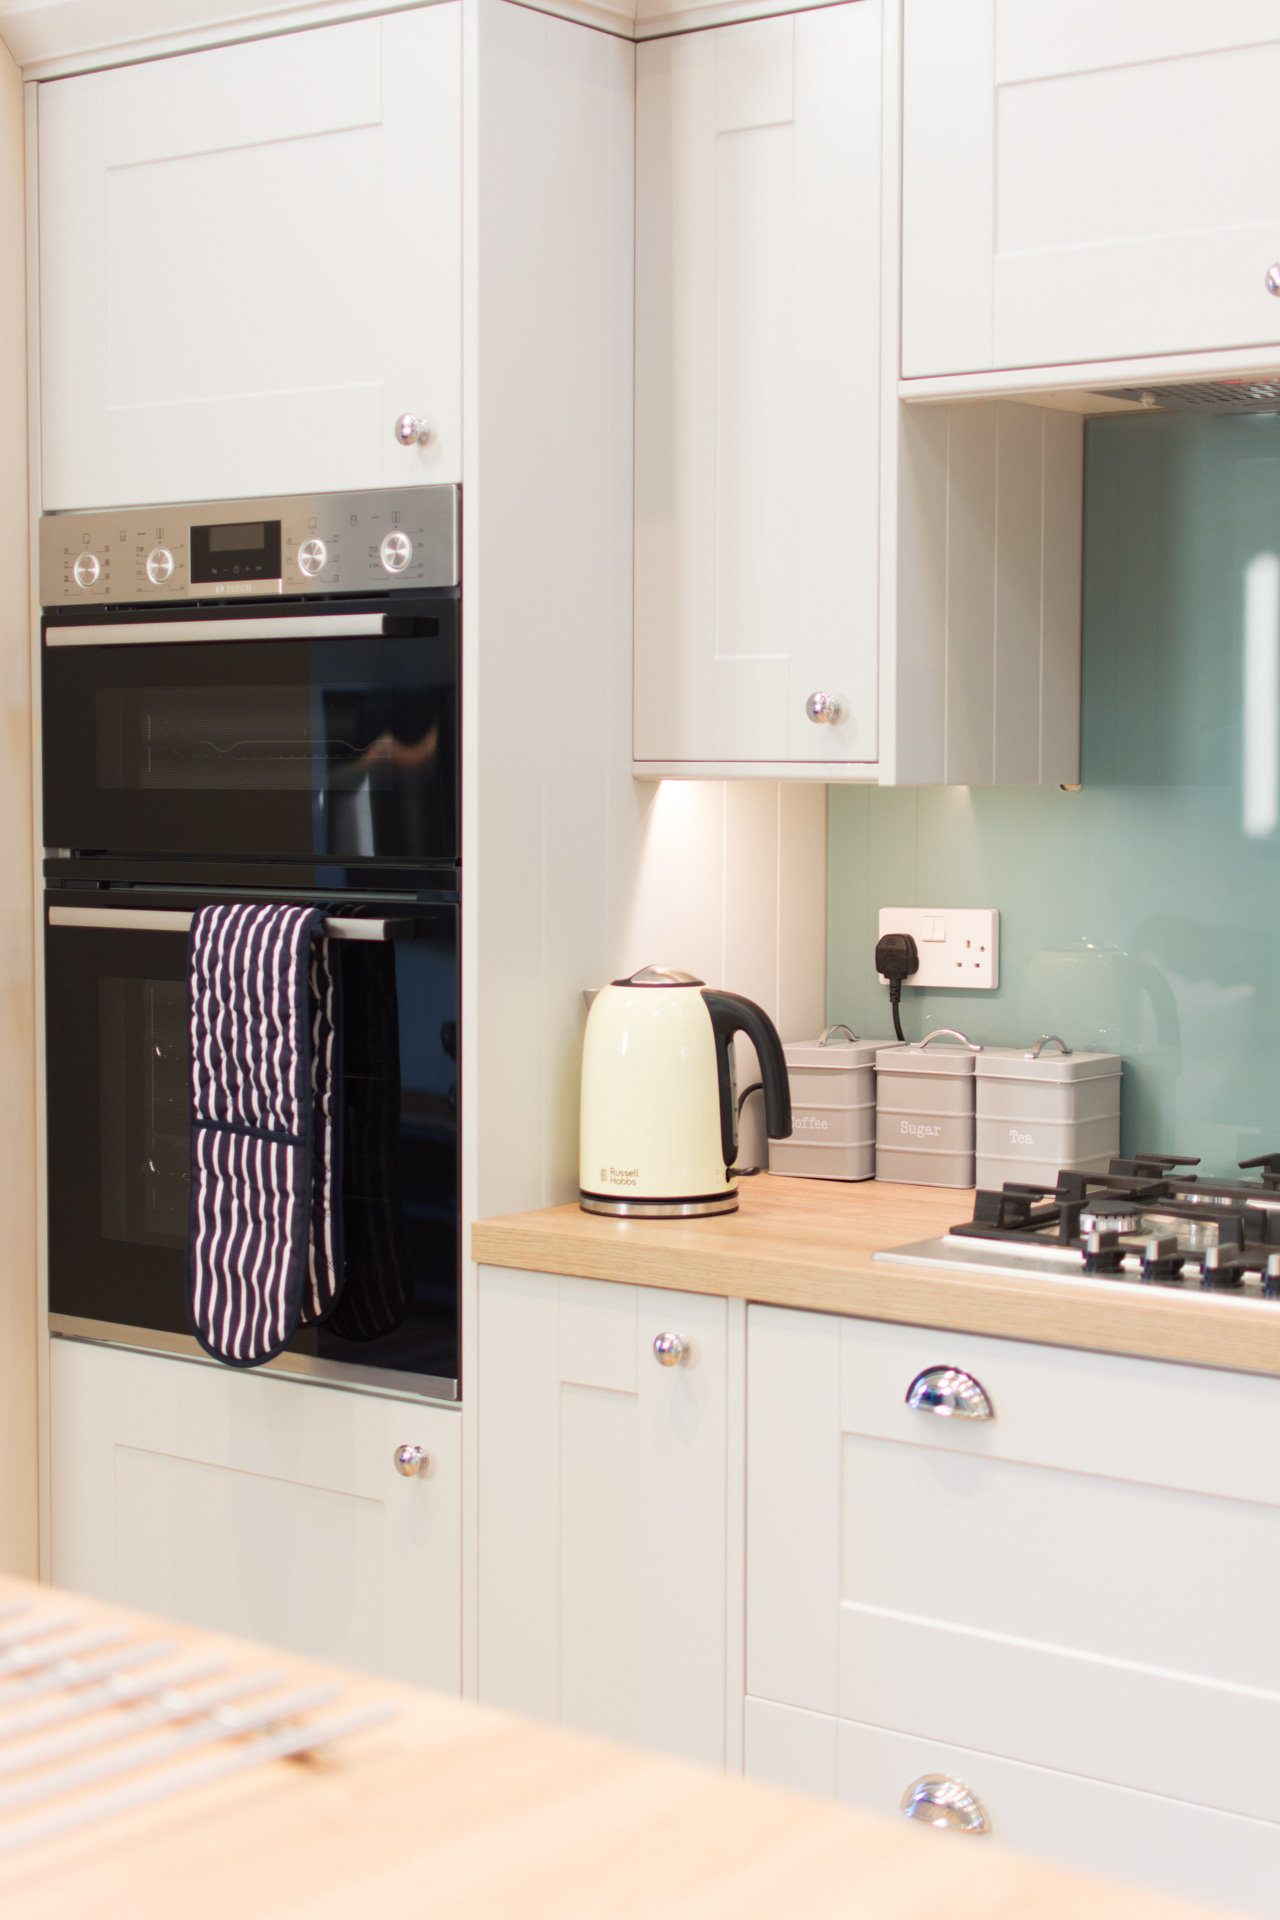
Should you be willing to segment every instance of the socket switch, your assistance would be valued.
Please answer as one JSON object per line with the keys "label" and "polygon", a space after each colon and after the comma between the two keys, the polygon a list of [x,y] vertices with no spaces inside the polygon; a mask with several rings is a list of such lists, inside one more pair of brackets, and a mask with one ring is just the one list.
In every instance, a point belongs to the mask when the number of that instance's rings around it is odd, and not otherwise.
{"label": "socket switch", "polygon": [[999,910],[945,908],[929,909],[912,907],[880,909],[878,937],[894,932],[911,934],[919,952],[919,968],[904,984],[909,987],[993,989],[999,985]]}

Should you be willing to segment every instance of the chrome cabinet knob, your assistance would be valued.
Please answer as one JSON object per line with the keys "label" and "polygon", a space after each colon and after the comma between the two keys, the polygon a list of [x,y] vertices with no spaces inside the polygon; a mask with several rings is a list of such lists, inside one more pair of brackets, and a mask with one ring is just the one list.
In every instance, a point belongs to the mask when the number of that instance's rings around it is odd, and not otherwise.
{"label": "chrome cabinet knob", "polygon": [[400,445],[408,447],[417,444],[427,444],[435,434],[434,424],[429,418],[417,416],[411,413],[404,413],[396,420],[394,430],[395,438]]}
{"label": "chrome cabinet knob", "polygon": [[911,1382],[906,1395],[906,1404],[910,1409],[928,1411],[943,1417],[953,1417],[981,1421],[995,1418],[992,1403],[980,1383],[972,1376],[964,1371],[948,1367],[934,1367],[921,1372]]}
{"label": "chrome cabinet knob", "polygon": [[991,1823],[985,1808],[976,1795],[961,1782],[942,1775],[930,1774],[919,1778],[908,1786],[900,1804],[907,1818],[939,1828],[970,1833],[990,1833]]}
{"label": "chrome cabinet knob", "polygon": [[653,1347],[655,1356],[659,1364],[665,1367],[670,1367],[680,1364],[689,1353],[689,1342],[682,1336],[669,1332],[661,1332],[654,1338]]}
{"label": "chrome cabinet knob", "polygon": [[1267,289],[1273,296],[1280,297],[1280,261],[1276,261],[1268,268],[1265,275],[1265,282]]}
{"label": "chrome cabinet knob", "polygon": [[396,1448],[393,1458],[396,1469],[404,1478],[428,1473],[431,1464],[428,1449],[416,1444],[405,1444]]}
{"label": "chrome cabinet knob", "polygon": [[818,691],[811,694],[806,701],[806,712],[809,719],[816,724],[824,724],[833,723],[838,720],[842,711],[842,703],[838,696],[824,692]]}

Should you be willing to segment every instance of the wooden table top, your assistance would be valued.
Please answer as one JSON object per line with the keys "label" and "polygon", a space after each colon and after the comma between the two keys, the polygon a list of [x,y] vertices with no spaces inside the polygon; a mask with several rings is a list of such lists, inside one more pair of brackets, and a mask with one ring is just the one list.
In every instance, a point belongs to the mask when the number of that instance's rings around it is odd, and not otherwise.
{"label": "wooden table top", "polygon": [[359,1676],[0,1576],[0,1599],[31,1597],[42,1610],[67,1601],[88,1625],[121,1619],[144,1633],[177,1632],[183,1653],[231,1649],[237,1664],[285,1664],[290,1680],[339,1677],[346,1705],[393,1699],[402,1711],[390,1724],[343,1742],[322,1760],[274,1762],[233,1780],[0,1859],[0,1907],[6,1919],[180,1920],[428,1920],[728,1920],[938,1920],[1135,1920],[1190,1920],[1211,1910],[1080,1876],[1003,1851],[994,1840],[926,1830],[817,1802],[387,1681]]}
{"label": "wooden table top", "polygon": [[732,1297],[908,1324],[1280,1375],[1280,1304],[1124,1284],[1086,1286],[1047,1279],[873,1263],[873,1252],[927,1239],[972,1216],[973,1192],[869,1182],[843,1183],[762,1174],[741,1183],[738,1213],[690,1221],[627,1221],[586,1214],[575,1204],[479,1222],[472,1228],[472,1258],[481,1263]]}

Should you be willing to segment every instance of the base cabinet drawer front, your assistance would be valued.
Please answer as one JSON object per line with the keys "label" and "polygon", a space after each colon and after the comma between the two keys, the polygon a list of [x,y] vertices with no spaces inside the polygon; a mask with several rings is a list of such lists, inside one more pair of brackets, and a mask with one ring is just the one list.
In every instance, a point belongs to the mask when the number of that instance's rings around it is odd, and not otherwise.
{"label": "base cabinet drawer front", "polygon": [[[1280,1693],[1207,1684],[1197,1676],[1081,1656],[1069,1649],[1018,1642],[993,1634],[957,1631],[938,1621],[902,1618],[844,1606],[841,1611],[841,1712],[907,1733],[975,1746],[1001,1756],[1265,1820],[1277,1812],[1273,1757],[1280,1728]],[[1229,1633],[1230,1603],[1226,1591],[1214,1615],[1214,1630]]]}
{"label": "base cabinet drawer front", "polygon": [[[910,1326],[846,1319],[841,1321],[840,1430],[988,1459],[1003,1459],[1280,1507],[1280,1379]],[[919,1373],[935,1366],[965,1371],[984,1389],[995,1417],[987,1421],[939,1417],[907,1407],[907,1392]],[[1270,1303],[1241,1303],[1242,1311],[1270,1312]]]}
{"label": "base cabinet drawer front", "polygon": [[[56,1338],[51,1343],[52,1572],[55,1582],[89,1594],[448,1691],[461,1686],[461,1420],[457,1410]],[[422,1445],[430,1456],[425,1470],[410,1478],[397,1471],[393,1456],[400,1445]]]}
{"label": "base cabinet drawer front", "polygon": [[1268,108],[1280,78],[1280,46],[1274,10],[1254,0],[1234,0],[1211,11],[1182,0],[1156,8],[1137,0],[1063,9],[1028,0],[908,0],[904,54],[903,370],[906,376],[1087,362],[1255,346],[1273,351],[1280,336],[1280,311],[1265,278],[1280,251],[1280,130]]}
{"label": "base cabinet drawer front", "polygon": [[[898,1817],[906,1788],[929,1773],[961,1781],[979,1800],[989,1820],[992,1838],[1020,1851],[1055,1860],[1074,1868],[1160,1888],[1184,1897],[1270,1916],[1280,1915],[1280,1825],[994,1757],[971,1748],[889,1732],[873,1726],[840,1719],[835,1730],[838,1799]],[[938,1845],[985,1845],[983,1835],[941,1833]]]}
{"label": "base cabinet drawer front", "polygon": [[[724,1300],[514,1270],[481,1268],[478,1344],[479,1439],[479,1691],[485,1701],[722,1766],[726,1739],[727,1304]],[[654,1344],[660,1334],[679,1335],[688,1349],[674,1365],[661,1365]]]}

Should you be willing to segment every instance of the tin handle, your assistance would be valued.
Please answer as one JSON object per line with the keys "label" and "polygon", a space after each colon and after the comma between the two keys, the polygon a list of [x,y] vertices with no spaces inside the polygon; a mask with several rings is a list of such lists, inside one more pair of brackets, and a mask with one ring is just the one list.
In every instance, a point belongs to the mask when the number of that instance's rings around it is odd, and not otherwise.
{"label": "tin handle", "polygon": [[981,1043],[973,1043],[961,1031],[954,1029],[947,1028],[934,1030],[923,1038],[916,1046],[917,1050],[922,1050],[929,1045],[931,1041],[944,1037],[950,1037],[960,1042],[975,1054],[982,1051]]}
{"label": "tin handle", "polygon": [[818,1039],[818,1046],[827,1046],[835,1035],[844,1034],[850,1042],[856,1043],[858,1037],[845,1023],[836,1023],[826,1027]]}
{"label": "tin handle", "polygon": [[1039,1059],[1044,1048],[1051,1045],[1056,1045],[1064,1056],[1069,1056],[1073,1050],[1063,1041],[1061,1037],[1053,1034],[1042,1035],[1035,1048],[1026,1052],[1023,1058],[1030,1059]]}

